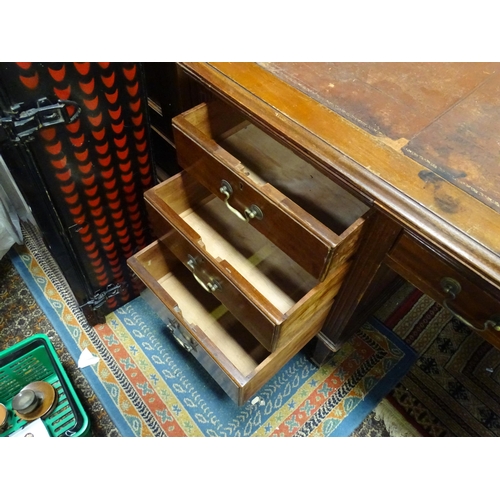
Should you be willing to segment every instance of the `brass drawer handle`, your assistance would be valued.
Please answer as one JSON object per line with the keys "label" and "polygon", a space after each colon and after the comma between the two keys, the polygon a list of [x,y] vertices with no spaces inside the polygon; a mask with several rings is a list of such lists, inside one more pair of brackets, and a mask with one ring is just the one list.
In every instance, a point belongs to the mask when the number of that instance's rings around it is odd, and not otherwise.
{"label": "brass drawer handle", "polygon": [[500,314],[493,316],[485,322],[483,330],[476,327],[453,310],[453,309],[448,303],[448,301],[454,300],[462,290],[460,283],[454,279],[449,277],[444,277],[440,282],[442,289],[450,298],[444,300],[443,305],[448,311],[469,327],[477,331],[484,331],[491,327],[495,330],[500,332]]}
{"label": "brass drawer handle", "polygon": [[179,323],[176,321],[169,320],[167,327],[173,337],[177,342],[180,346],[188,352],[195,350],[196,352],[196,342],[192,339],[187,338],[181,331]]}
{"label": "brass drawer handle", "polygon": [[263,214],[260,208],[254,204],[244,210],[244,215],[242,214],[236,209],[229,204],[229,199],[232,195],[233,191],[231,184],[225,180],[222,180],[221,184],[220,191],[225,197],[225,203],[227,208],[239,218],[244,221],[248,222],[252,219],[256,219],[260,220],[263,218]]}
{"label": "brass drawer handle", "polygon": [[191,269],[193,276],[196,280],[203,288],[206,292],[212,293],[221,288],[221,287],[217,280],[213,279],[206,283],[205,283],[196,275],[195,270],[197,263],[197,259],[188,254],[187,266]]}

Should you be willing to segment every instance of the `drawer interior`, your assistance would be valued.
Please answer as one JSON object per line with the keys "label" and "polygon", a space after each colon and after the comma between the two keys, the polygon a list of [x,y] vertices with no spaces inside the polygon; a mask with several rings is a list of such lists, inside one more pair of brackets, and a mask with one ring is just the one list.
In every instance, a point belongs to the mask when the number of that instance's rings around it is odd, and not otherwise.
{"label": "drawer interior", "polygon": [[223,201],[200,188],[186,173],[181,173],[155,188],[155,206],[161,199],[170,218],[174,217],[173,225],[188,235],[215,260],[228,270],[229,275],[234,268],[253,287],[283,314],[287,313],[298,301],[317,285],[318,281],[287,255],[249,224],[233,216],[227,209]]}
{"label": "drawer interior", "polygon": [[203,291],[188,270],[163,247],[156,241],[137,256],[138,261],[152,277],[167,293],[171,302],[170,309],[176,312],[192,331],[200,332],[202,342],[204,335],[215,346],[244,377],[250,375],[256,368],[269,354],[244,326],[235,319],[233,315],[210,294]]}
{"label": "drawer interior", "polygon": [[341,234],[368,211],[367,205],[362,202],[317,169],[247,120],[234,109],[221,102],[215,101],[199,106],[182,115],[185,120],[195,127],[209,140],[214,141],[240,162],[239,168],[244,176],[260,186],[270,184],[319,221],[337,234]]}

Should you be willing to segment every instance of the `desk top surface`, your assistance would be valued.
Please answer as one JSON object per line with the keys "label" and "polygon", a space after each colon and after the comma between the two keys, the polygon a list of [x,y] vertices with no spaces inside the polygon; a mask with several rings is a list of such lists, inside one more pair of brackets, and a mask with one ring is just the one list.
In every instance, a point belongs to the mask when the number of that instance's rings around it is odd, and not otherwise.
{"label": "desk top surface", "polygon": [[365,195],[435,245],[456,254],[457,258],[489,278],[495,285],[500,285],[500,63],[181,63],[185,70],[241,109],[277,136],[286,136],[289,143],[332,171],[347,184]]}
{"label": "desk top surface", "polygon": [[375,136],[392,140],[399,145],[403,153],[500,213],[500,63],[266,63],[261,63],[261,66]]}

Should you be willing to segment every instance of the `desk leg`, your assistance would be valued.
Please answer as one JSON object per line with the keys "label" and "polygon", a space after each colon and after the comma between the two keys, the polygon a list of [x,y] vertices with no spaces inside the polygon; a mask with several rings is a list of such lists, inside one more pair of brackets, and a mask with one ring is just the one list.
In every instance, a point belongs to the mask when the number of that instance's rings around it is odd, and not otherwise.
{"label": "desk leg", "polygon": [[360,245],[350,269],[329,313],[321,332],[317,337],[317,342],[311,360],[320,367],[327,359],[355,334],[358,328],[366,321],[367,317],[374,310],[367,305],[367,298],[382,293],[383,289],[389,278],[389,269],[382,265],[386,255],[395,242],[401,231],[401,226],[396,222],[378,211],[376,211],[366,222],[363,236]]}

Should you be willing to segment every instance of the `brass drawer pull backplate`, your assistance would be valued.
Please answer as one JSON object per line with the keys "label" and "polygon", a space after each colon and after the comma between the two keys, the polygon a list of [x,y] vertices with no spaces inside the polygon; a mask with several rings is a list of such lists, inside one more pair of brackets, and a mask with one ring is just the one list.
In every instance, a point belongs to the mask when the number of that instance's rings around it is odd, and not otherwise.
{"label": "brass drawer pull backplate", "polygon": [[217,280],[213,279],[205,283],[197,276],[195,272],[197,263],[197,259],[188,254],[187,266],[191,269],[193,276],[196,280],[203,288],[206,292],[212,293],[221,288],[220,284]]}
{"label": "brass drawer pull backplate", "polygon": [[225,203],[227,208],[239,218],[244,221],[248,222],[252,219],[256,219],[260,220],[263,218],[263,214],[260,208],[254,204],[244,210],[244,214],[242,214],[236,209],[229,204],[229,199],[233,193],[233,190],[231,184],[225,180],[222,180],[221,183],[220,191],[225,197]]}
{"label": "brass drawer pull backplate", "polygon": [[167,326],[168,329],[173,337],[180,346],[188,352],[195,351],[197,345],[194,339],[187,337],[182,331],[178,322],[176,321],[169,320]]}

